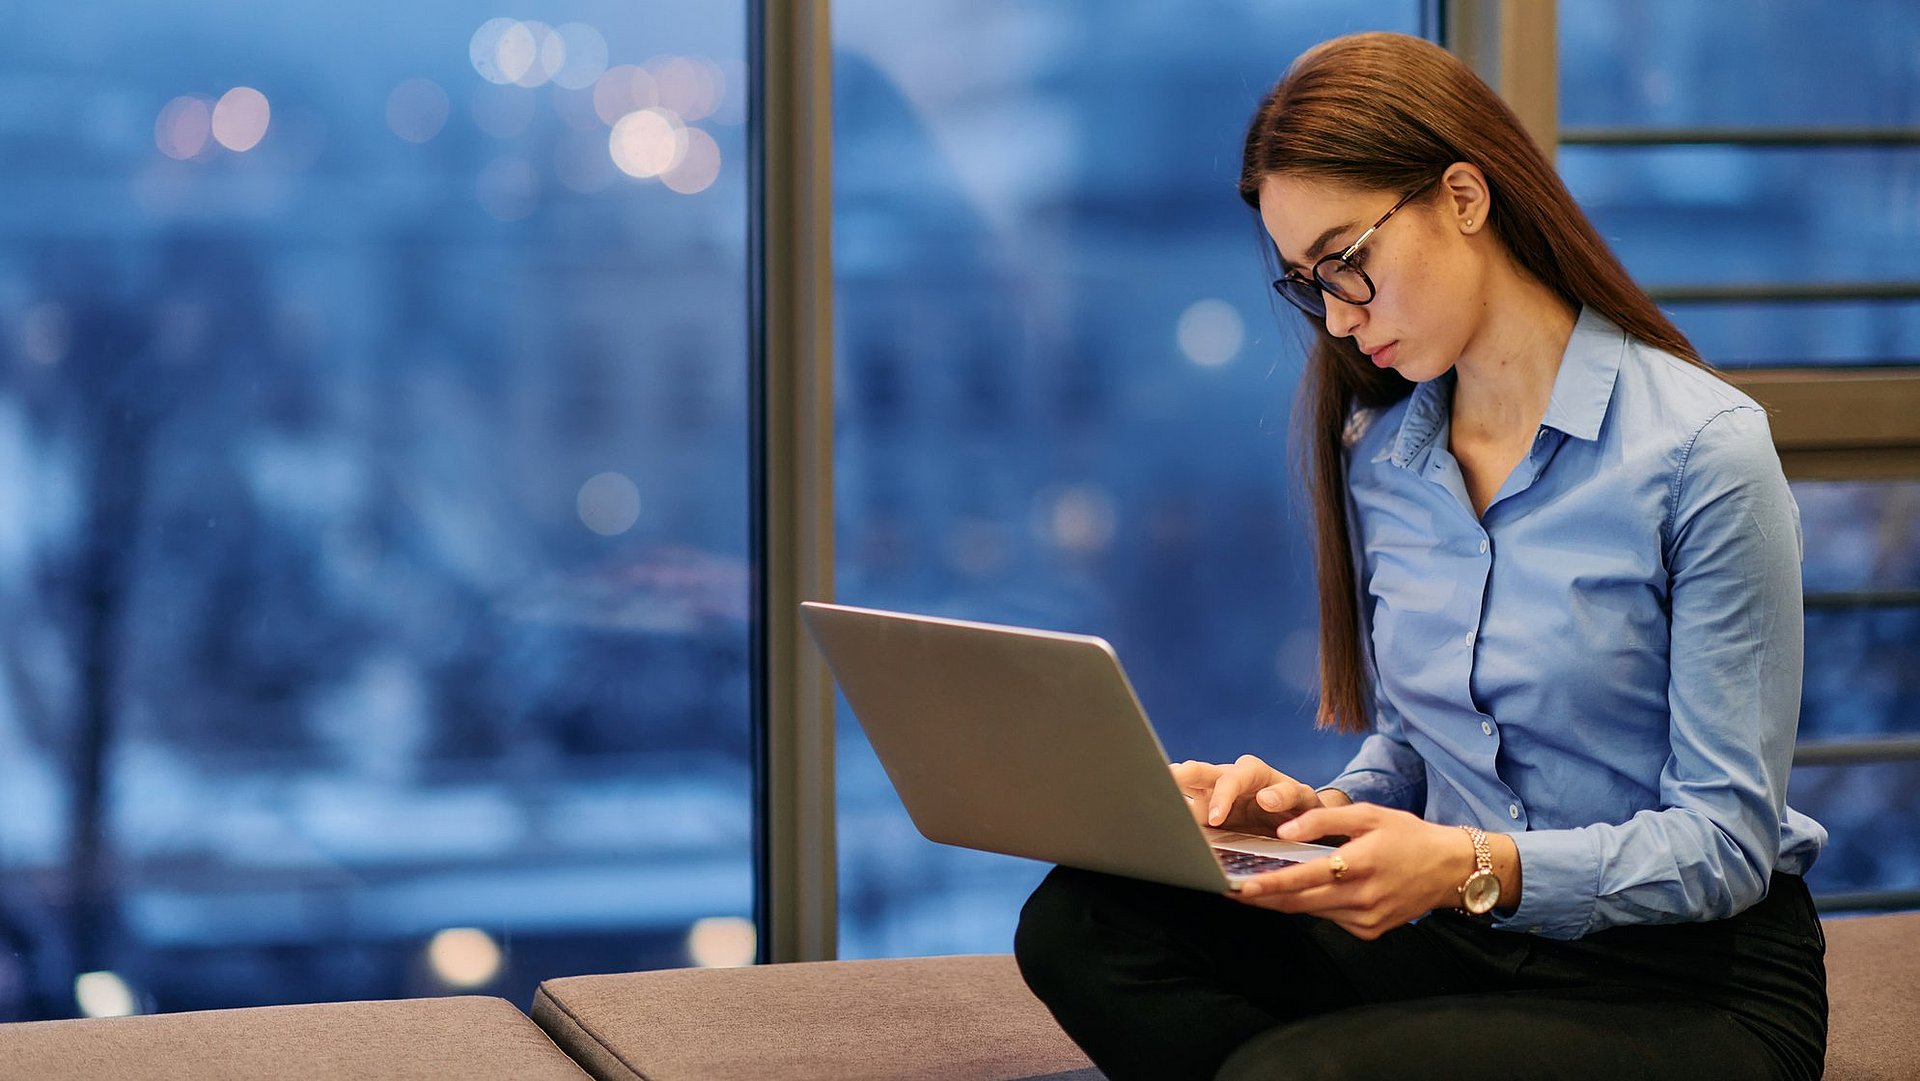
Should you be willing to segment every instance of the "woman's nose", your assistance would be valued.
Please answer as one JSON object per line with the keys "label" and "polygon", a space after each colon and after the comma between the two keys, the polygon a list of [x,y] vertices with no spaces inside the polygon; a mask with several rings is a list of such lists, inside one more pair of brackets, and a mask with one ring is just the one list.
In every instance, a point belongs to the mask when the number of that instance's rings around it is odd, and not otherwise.
{"label": "woman's nose", "polygon": [[1323,293],[1326,312],[1325,323],[1329,333],[1336,337],[1344,337],[1351,336],[1356,328],[1364,319],[1364,306],[1351,304],[1328,293]]}

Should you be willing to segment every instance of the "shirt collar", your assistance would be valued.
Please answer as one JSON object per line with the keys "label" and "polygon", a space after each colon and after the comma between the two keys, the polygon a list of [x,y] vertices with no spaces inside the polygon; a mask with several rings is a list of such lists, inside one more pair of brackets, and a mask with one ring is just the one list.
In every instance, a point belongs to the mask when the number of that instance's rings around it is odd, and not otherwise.
{"label": "shirt collar", "polygon": [[1593,442],[1597,438],[1609,405],[1627,343],[1624,333],[1602,315],[1589,308],[1583,308],[1566,348],[1542,423],[1575,438]]}
{"label": "shirt collar", "polygon": [[1454,372],[1450,369],[1438,378],[1417,384],[1413,389],[1398,432],[1390,450],[1390,459],[1395,466],[1408,468],[1449,424]]}
{"label": "shirt collar", "polygon": [[[1595,441],[1607,411],[1626,345],[1625,335],[1605,317],[1591,309],[1582,308],[1561,361],[1542,424],[1581,440]],[[1404,468],[1412,464],[1449,424],[1454,372],[1450,370],[1438,378],[1415,386],[1390,453],[1391,462]]]}

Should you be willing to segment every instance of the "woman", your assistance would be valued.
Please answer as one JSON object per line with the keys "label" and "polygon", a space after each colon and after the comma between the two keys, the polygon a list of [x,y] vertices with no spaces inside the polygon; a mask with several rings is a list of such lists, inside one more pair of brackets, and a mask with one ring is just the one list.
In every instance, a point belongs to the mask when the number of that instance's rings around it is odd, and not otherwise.
{"label": "woman", "polygon": [[1305,53],[1259,107],[1247,136],[1240,191],[1270,235],[1283,274],[1274,284],[1319,333],[1303,388],[1321,600],[1322,726],[1371,732],[1347,770],[1317,791],[1250,755],[1232,764],[1179,763],[1172,770],[1206,823],[1295,839],[1344,838],[1336,857],[1268,872],[1225,897],[1056,868],[1024,909],[1015,947],[1026,980],[1110,1078],[1808,1078],[1821,1074],[1825,1040],[1824,942],[1802,876],[1825,843],[1823,829],[1785,804],[1803,665],[1798,518],[1759,406],[1714,375],[1610,253],[1511,113],[1458,59],[1419,38],[1365,33]]}

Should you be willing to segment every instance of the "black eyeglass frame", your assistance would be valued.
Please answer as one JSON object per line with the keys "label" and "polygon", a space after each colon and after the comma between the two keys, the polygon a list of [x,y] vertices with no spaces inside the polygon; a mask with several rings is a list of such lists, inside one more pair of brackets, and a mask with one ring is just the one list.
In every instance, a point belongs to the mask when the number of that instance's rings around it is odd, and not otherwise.
{"label": "black eyeglass frame", "polygon": [[[1438,176],[1406,194],[1344,250],[1324,256],[1313,265],[1311,279],[1296,272],[1291,272],[1271,282],[1275,291],[1302,312],[1317,319],[1324,319],[1326,315],[1324,294],[1330,293],[1345,303],[1361,306],[1368,304],[1377,296],[1377,288],[1364,270],[1349,261],[1375,233],[1404,206],[1439,182]],[[1335,284],[1322,269],[1332,265],[1343,265],[1365,285],[1366,291],[1363,297],[1350,296],[1348,291]]]}

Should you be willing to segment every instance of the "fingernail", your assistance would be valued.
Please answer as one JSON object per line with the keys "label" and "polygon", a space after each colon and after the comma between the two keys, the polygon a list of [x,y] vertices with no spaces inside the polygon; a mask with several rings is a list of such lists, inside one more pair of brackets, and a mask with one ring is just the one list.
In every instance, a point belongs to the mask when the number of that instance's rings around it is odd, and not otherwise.
{"label": "fingernail", "polygon": [[1221,815],[1221,808],[1216,804],[1209,807],[1207,820],[1209,824],[1217,825]]}
{"label": "fingernail", "polygon": [[1292,840],[1297,832],[1296,824],[1292,821],[1289,821],[1279,826],[1276,835],[1282,839]]}

